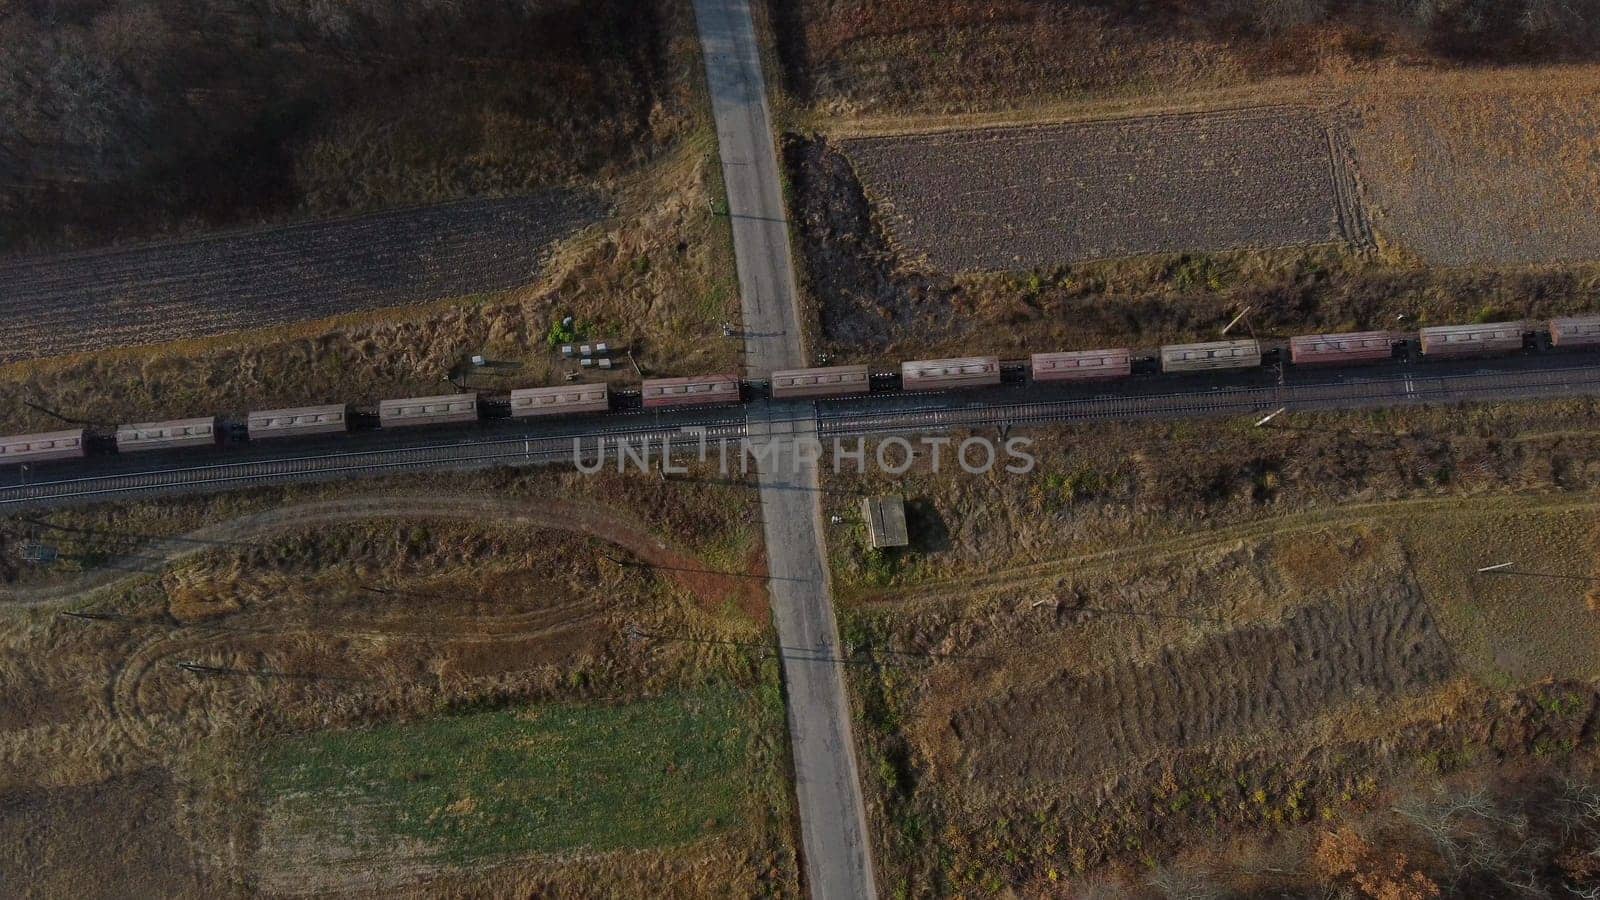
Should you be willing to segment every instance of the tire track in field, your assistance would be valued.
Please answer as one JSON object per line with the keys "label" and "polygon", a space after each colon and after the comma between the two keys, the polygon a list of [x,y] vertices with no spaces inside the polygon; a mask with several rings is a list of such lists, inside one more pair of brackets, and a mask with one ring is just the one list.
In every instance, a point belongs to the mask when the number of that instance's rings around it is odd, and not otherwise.
{"label": "tire track in field", "polygon": [[158,541],[64,584],[0,590],[0,607],[43,607],[65,605],[221,546],[298,528],[385,518],[482,522],[584,533],[627,550],[666,577],[710,603],[731,595],[752,595],[764,601],[765,586],[761,580],[705,570],[693,553],[673,546],[626,519],[625,515],[598,505],[548,498],[522,500],[490,496],[436,495],[372,495],[303,503],[262,511]]}
{"label": "tire track in field", "polygon": [[[288,671],[275,675],[240,675],[225,680],[190,674],[181,677],[207,679],[186,686],[186,701],[199,693],[201,700],[158,709],[146,703],[147,690],[154,679],[179,677],[172,671],[180,661],[227,667],[225,655],[268,654],[276,647],[292,643],[329,644],[353,640],[392,641],[398,639],[468,645],[486,650],[497,645],[515,645],[541,638],[557,640],[601,618],[602,612],[592,601],[574,601],[485,619],[470,615],[438,616],[434,628],[384,627],[335,622],[203,625],[159,633],[143,639],[112,672],[107,687],[107,715],[130,747],[153,754],[160,748],[164,724],[181,725],[181,718],[209,708],[203,696],[259,677],[301,679],[304,684],[362,682],[361,676]],[[374,683],[382,685],[394,679],[377,678]]]}
{"label": "tire track in field", "polygon": [[1252,624],[1206,638],[1191,646],[1165,648],[1152,663],[1115,665],[1084,673],[1065,671],[1036,686],[1009,689],[986,702],[958,713],[950,724],[961,743],[961,768],[976,780],[994,785],[1015,780],[1071,781],[1127,765],[1157,753],[1293,726],[1337,705],[1366,696],[1399,696],[1443,681],[1453,669],[1451,651],[1414,586],[1407,584],[1383,595],[1344,598],[1302,607],[1280,622]]}

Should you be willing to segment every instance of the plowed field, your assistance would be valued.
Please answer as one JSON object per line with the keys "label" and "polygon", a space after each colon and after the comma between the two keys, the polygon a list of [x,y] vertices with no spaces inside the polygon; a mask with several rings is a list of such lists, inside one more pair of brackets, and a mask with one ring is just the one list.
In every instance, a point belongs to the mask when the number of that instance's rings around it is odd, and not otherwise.
{"label": "plowed field", "polygon": [[469,294],[503,291],[529,283],[538,273],[546,246],[600,217],[605,206],[593,193],[553,191],[520,198],[471,201],[354,218],[107,251],[27,258],[0,265],[0,362],[205,336]]}
{"label": "plowed field", "polygon": [[1026,269],[1089,259],[1156,253],[1302,245],[1364,239],[1365,226],[1347,176],[1337,130],[1308,110],[1267,108],[1213,114],[1156,116],[1122,120],[857,139],[842,144],[900,249],[945,271]]}
{"label": "plowed field", "polygon": [[1220,634],[1192,646],[1165,648],[1153,663],[1116,665],[1084,674],[1063,672],[1036,689],[1018,690],[959,715],[954,723],[963,738],[966,769],[981,782],[1003,783],[1020,775],[1051,781],[1080,777],[1138,761],[1156,751],[1291,725],[1333,705],[1360,697],[1388,697],[1440,681],[1451,671],[1450,653],[1426,609],[1412,591],[1396,590],[1394,596],[1316,604],[1297,610],[1281,623],[1251,626]]}

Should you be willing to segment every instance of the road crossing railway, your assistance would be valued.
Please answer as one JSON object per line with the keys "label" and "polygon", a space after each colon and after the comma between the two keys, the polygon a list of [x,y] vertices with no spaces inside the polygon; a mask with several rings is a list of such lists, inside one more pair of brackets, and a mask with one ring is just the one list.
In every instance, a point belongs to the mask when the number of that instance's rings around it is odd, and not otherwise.
{"label": "road crossing railway", "polygon": [[[376,435],[368,441],[339,440],[293,448],[256,444],[195,459],[177,455],[154,461],[141,455],[66,461],[0,473],[0,513],[156,496],[397,473],[572,462],[576,440],[590,459],[601,440],[612,455],[619,440],[636,447],[649,443],[657,458],[669,439],[676,457],[697,453],[702,434],[707,441],[736,441],[747,434],[747,416],[760,412],[765,423],[776,424],[765,400],[743,406],[605,415],[540,428],[478,425]],[[1524,357],[1466,371],[1442,371],[1434,366],[1386,366],[1381,373],[1354,377],[1348,371],[1326,381],[1226,384],[1190,390],[1130,392],[1128,385],[1102,386],[1089,396],[1049,396],[1061,390],[1038,386],[993,388],[977,393],[956,391],[784,404],[784,408],[811,411],[796,421],[814,424],[818,440],[985,429],[1044,427],[1080,421],[1196,418],[1264,413],[1283,408],[1305,411],[1427,404],[1521,400],[1600,395],[1600,358],[1578,366],[1549,366],[1547,357]]]}

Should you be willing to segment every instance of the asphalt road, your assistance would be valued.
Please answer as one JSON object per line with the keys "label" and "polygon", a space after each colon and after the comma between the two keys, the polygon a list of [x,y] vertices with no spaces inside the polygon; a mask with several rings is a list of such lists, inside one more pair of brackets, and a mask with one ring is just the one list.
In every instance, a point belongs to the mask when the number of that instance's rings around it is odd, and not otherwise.
{"label": "asphalt road", "polygon": [[[806,883],[813,898],[876,898],[870,846],[860,785],[822,535],[817,473],[813,464],[796,464],[795,437],[814,436],[815,419],[805,415],[810,405],[774,404],[753,410],[746,427],[751,443],[771,442],[778,456],[758,469],[774,620],[781,645],[810,651],[784,656],[783,667]],[[741,294],[747,377],[763,377],[778,369],[803,367],[805,359],[789,233],[758,48],[747,0],[694,0],[718,137]]]}
{"label": "asphalt road", "polygon": [[803,367],[803,335],[799,324],[796,282],[775,145],[773,140],[761,66],[747,0],[696,0],[695,9],[710,89],[736,255],[736,264],[743,308],[746,376],[761,378],[775,370]]}

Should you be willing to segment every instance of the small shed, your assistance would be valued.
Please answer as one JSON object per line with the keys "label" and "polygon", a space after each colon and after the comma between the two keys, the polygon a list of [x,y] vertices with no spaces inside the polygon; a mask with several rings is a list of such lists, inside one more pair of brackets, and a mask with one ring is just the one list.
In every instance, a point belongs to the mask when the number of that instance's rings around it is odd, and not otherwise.
{"label": "small shed", "polygon": [[863,518],[866,522],[871,546],[876,549],[907,546],[909,542],[904,507],[904,498],[898,494],[879,497],[863,498],[862,505]]}

